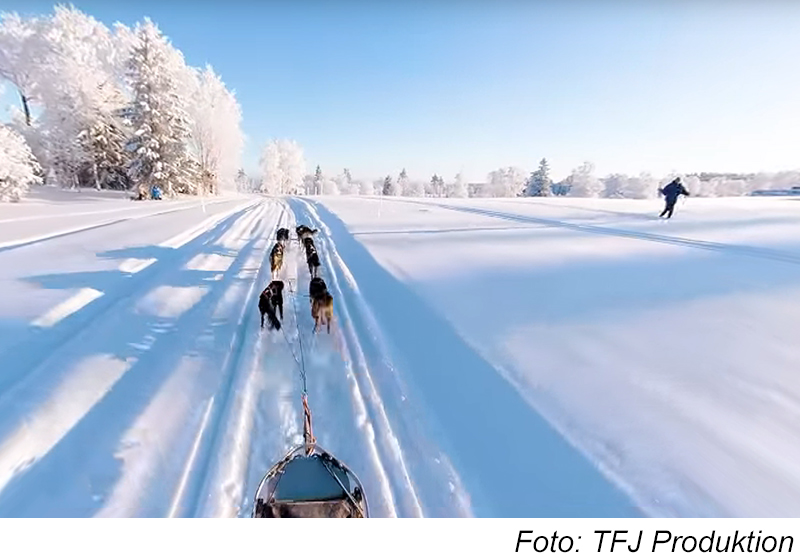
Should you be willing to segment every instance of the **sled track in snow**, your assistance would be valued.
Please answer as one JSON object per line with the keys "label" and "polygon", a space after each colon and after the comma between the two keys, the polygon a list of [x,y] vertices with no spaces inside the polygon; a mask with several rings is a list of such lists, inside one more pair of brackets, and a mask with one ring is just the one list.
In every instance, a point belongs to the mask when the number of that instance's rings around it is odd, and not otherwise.
{"label": "sled track in snow", "polygon": [[255,320],[259,294],[271,280],[269,253],[275,241],[276,228],[288,226],[289,214],[286,204],[282,203],[278,218],[266,224],[262,235],[263,245],[256,252],[253,265],[258,267],[258,271],[248,289],[238,316],[238,325],[223,367],[223,385],[214,397],[209,424],[209,434],[198,433],[198,440],[207,439],[206,450],[199,454],[198,466],[187,466],[187,470],[195,471],[200,480],[196,482],[197,490],[192,503],[185,508],[196,517],[234,517],[242,511],[242,503],[246,503],[251,490],[246,483],[246,475],[252,450],[252,428],[258,394],[253,385],[257,383],[254,376],[275,374],[261,370],[260,354],[264,351],[264,331],[257,332],[252,355],[247,355],[248,335],[260,327]]}
{"label": "sled track in snow", "polygon": [[[333,295],[338,314],[343,320],[336,320],[337,328],[332,332],[333,336],[340,335],[340,344],[352,382],[353,403],[357,417],[364,417],[362,427],[368,442],[368,450],[379,474],[381,492],[390,516],[404,516],[423,517],[422,509],[406,468],[401,451],[396,444],[392,428],[386,416],[381,398],[372,380],[369,366],[356,334],[352,326],[350,306],[341,289],[337,267],[344,275],[349,273],[337,252],[334,243],[330,238],[324,224],[311,207],[305,205],[305,216],[310,226],[319,230],[316,235],[318,248],[329,289]],[[334,266],[334,259],[338,266]]]}
{"label": "sled track in snow", "polygon": [[315,236],[323,266],[321,272],[334,298],[336,328],[331,334],[340,336],[339,345],[350,382],[351,402],[367,445],[366,451],[376,470],[371,489],[368,480],[362,479],[366,486],[371,509],[375,510],[375,494],[382,495],[388,515],[403,517],[426,517],[425,497],[433,500],[429,506],[436,516],[462,517],[471,515],[467,494],[446,456],[421,425],[412,418],[404,417],[411,411],[404,406],[407,391],[393,364],[384,335],[348,266],[339,254],[330,231],[313,206],[303,199],[295,199],[292,204],[297,220],[319,230]]}
{"label": "sled track in snow", "polygon": [[699,249],[727,254],[732,254],[795,264],[800,264],[800,255],[771,249],[749,246],[699,240],[690,238],[671,236],[584,224],[577,224],[563,221],[464,206],[458,206],[439,203],[404,200],[396,200],[398,202],[445,209],[523,223],[535,224],[581,232],[607,236],[620,237]]}

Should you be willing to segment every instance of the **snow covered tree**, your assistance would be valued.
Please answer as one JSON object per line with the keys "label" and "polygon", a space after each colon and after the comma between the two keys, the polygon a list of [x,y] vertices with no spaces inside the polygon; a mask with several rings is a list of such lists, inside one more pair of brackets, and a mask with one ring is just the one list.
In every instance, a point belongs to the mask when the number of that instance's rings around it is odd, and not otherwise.
{"label": "snow covered tree", "polygon": [[525,186],[524,196],[549,196],[551,193],[551,188],[552,182],[549,176],[549,166],[547,161],[544,157],[540,162],[538,169],[532,173]]}
{"label": "snow covered tree", "polygon": [[[362,196],[373,196],[381,192],[382,184],[376,185],[375,181],[364,180],[360,180],[358,183],[358,194]],[[376,186],[379,188],[376,190]]]}
{"label": "snow covered tree", "polygon": [[444,196],[444,181],[438,174],[434,174],[429,181],[428,181],[423,185],[424,193],[425,197],[434,197],[436,198]]}
{"label": "snow covered tree", "polygon": [[349,169],[345,168],[342,174],[338,175],[334,180],[336,184],[338,193],[342,195],[348,195],[357,194],[358,185],[354,184]]}
{"label": "snow covered tree", "polygon": [[488,185],[480,191],[483,196],[503,197],[513,197],[520,193],[526,181],[526,174],[524,170],[516,167],[506,167],[491,172],[488,177]]}
{"label": "snow covered tree", "polygon": [[314,179],[313,190],[312,194],[319,195],[323,193],[323,186],[325,179],[320,166],[318,165],[315,172]]}
{"label": "snow covered tree", "polygon": [[51,175],[62,185],[91,185],[97,188],[124,185],[122,168],[125,164],[124,139],[128,133],[121,118],[121,112],[127,102],[119,62],[124,53],[116,35],[100,22],[73,7],[57,6],[52,16],[42,20],[39,25],[44,52],[38,59],[36,68],[37,100],[43,109],[38,125],[48,156],[45,162]]}
{"label": "snow covered tree", "polygon": [[28,191],[32,184],[38,184],[42,182],[40,175],[41,169],[33,154],[22,136],[7,126],[0,124],[0,201],[19,201]]}
{"label": "snow covered tree", "polygon": [[127,112],[127,116],[135,132],[127,145],[132,155],[129,172],[141,196],[148,197],[151,186],[158,183],[165,195],[173,195],[177,193],[197,193],[197,162],[188,154],[192,123],[187,108],[186,74],[187,70],[181,53],[173,48],[154,23],[146,18],[144,24],[137,24],[135,31],[136,39],[127,66],[133,101]]}
{"label": "snow covered tree", "polygon": [[235,188],[236,173],[241,163],[242,152],[244,147],[244,137],[241,127],[242,116],[238,102],[211,67],[207,66],[202,72],[197,71],[193,78],[193,93],[189,111],[192,123],[191,136],[191,144],[194,155],[200,165],[202,174],[209,183],[206,187],[206,192],[217,193],[221,190],[231,190]]}
{"label": "snow covered tree", "polygon": [[397,191],[390,175],[387,175],[383,181],[382,194],[385,196],[397,196]]}
{"label": "snow covered tree", "polygon": [[468,196],[468,189],[466,184],[461,173],[458,173],[455,178],[455,182],[447,185],[447,198],[464,198]]}
{"label": "snow covered tree", "polygon": [[423,197],[425,192],[425,183],[421,181],[414,180],[410,180],[407,185],[406,189],[406,193],[408,193],[403,196],[412,197]]}
{"label": "snow covered tree", "polygon": [[303,151],[297,142],[286,139],[269,141],[262,152],[261,160],[262,180],[261,191],[269,194],[276,195],[296,194],[308,182],[304,179],[306,170],[306,163]]}
{"label": "snow covered tree", "polygon": [[44,22],[42,18],[32,18],[24,19],[16,13],[3,13],[0,17],[0,76],[15,86],[19,94],[26,127],[32,125],[32,117],[31,102],[36,99],[38,82],[37,73],[47,51],[46,44],[43,39]]}
{"label": "snow covered tree", "polygon": [[341,194],[337,183],[335,180],[328,177],[323,177],[322,186],[322,194],[328,196],[333,196]]}
{"label": "snow covered tree", "polygon": [[236,175],[235,182],[236,190],[240,192],[249,192],[249,188],[250,182],[249,178],[244,170],[245,169],[239,169]]}
{"label": "snow covered tree", "polygon": [[397,180],[396,187],[397,194],[400,196],[413,196],[409,191],[409,179],[405,168],[403,168],[400,173]]}
{"label": "snow covered tree", "polygon": [[591,162],[586,162],[574,170],[564,182],[569,187],[569,196],[580,197],[598,197],[604,191],[604,185],[598,178],[594,176],[594,166]]}

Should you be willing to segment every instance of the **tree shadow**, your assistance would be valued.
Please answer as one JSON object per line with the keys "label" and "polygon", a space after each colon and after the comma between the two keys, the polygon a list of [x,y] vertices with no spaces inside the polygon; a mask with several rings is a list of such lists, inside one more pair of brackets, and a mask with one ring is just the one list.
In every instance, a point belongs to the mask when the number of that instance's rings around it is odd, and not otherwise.
{"label": "tree shadow", "polygon": [[[120,270],[83,272],[42,275],[19,279],[49,289],[69,289],[92,288],[104,292],[103,296],[96,299],[52,326],[45,328],[26,324],[16,337],[17,343],[4,346],[0,354],[0,362],[3,366],[0,375],[0,396],[40,363],[45,358],[47,352],[67,342],[101,314],[113,306],[123,304],[138,296],[137,289],[147,285],[154,277],[173,266],[176,260],[185,254],[191,254],[208,248],[221,254],[226,254],[228,250],[208,245],[228,230],[245,213],[244,209],[228,217],[214,227],[178,249],[154,245],[141,247],[135,247],[102,253],[100,257],[119,259],[129,258],[144,259],[156,259],[155,263],[134,275]],[[184,285],[190,285],[190,281],[205,277],[192,271],[186,271]]]}
{"label": "tree shadow", "polygon": [[[246,261],[259,239],[251,238],[236,254],[229,268],[221,272],[189,270],[174,266],[181,255],[187,259],[199,251],[230,254],[230,250],[215,244],[215,240],[233,224],[236,218],[232,217],[213,230],[175,251],[159,247],[114,251],[112,258],[160,258],[158,262],[136,275],[97,273],[50,275],[35,279],[49,286],[92,286],[99,289],[114,288],[119,296],[105,306],[87,312],[92,318],[114,306],[113,313],[104,313],[97,327],[84,330],[68,340],[73,348],[59,353],[59,362],[44,361],[33,377],[5,392],[0,401],[8,405],[0,423],[0,434],[6,439],[23,418],[40,408],[51,391],[89,356],[107,356],[132,364],[114,384],[78,418],[43,456],[9,482],[0,495],[0,515],[40,517],[81,517],[95,515],[103,506],[109,492],[122,475],[125,462],[117,456],[126,433],[187,358],[221,364],[228,349],[219,339],[241,326],[223,318],[212,321],[213,311],[230,290],[236,291],[251,281],[241,277]],[[178,444],[170,450],[149,449],[157,461],[155,489],[141,499],[141,516],[162,516],[184,467],[192,437],[175,437]],[[146,293],[123,281],[135,279],[137,288],[153,286],[186,287],[203,293],[176,317],[162,316],[147,309],[126,304]],[[201,367],[187,394],[177,396],[189,403],[190,417],[183,419],[182,433],[190,435],[196,431],[203,411],[202,402],[212,398],[228,373],[212,367]]]}

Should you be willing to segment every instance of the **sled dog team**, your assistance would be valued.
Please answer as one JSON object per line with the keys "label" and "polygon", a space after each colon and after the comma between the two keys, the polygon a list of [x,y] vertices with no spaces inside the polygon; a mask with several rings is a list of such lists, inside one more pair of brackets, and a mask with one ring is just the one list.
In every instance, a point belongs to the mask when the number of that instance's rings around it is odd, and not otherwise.
{"label": "sled dog team", "polygon": [[[318,274],[321,263],[313,239],[318,230],[301,225],[296,228],[297,240],[304,246],[307,263],[311,277],[309,288],[309,297],[311,305],[311,314],[315,321],[314,333],[316,333],[320,325],[326,325],[329,334],[333,317],[333,299],[324,281]],[[283,292],[284,284],[282,280],[273,279],[259,297],[259,310],[261,314],[261,326],[263,330],[265,315],[268,320],[270,329],[280,330],[283,317]],[[270,264],[271,274],[274,279],[283,266],[285,246],[289,241],[289,230],[285,228],[278,228],[276,238],[276,242],[270,253]]]}

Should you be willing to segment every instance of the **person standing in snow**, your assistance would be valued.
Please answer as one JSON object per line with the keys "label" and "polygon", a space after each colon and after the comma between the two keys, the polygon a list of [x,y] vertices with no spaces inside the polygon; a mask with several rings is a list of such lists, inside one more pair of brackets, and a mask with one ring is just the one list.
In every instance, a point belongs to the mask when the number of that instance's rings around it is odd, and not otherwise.
{"label": "person standing in snow", "polygon": [[676,178],[662,189],[661,188],[661,193],[665,198],[665,208],[658,217],[670,219],[674,211],[674,207],[680,195],[689,196],[690,194],[684,187],[681,182],[680,178]]}

